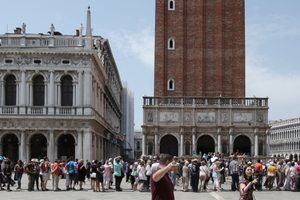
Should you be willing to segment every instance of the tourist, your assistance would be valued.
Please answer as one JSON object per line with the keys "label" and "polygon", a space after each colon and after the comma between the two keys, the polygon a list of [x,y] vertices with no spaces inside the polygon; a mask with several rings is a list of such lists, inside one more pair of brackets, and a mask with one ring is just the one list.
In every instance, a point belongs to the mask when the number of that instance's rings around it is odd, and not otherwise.
{"label": "tourist", "polygon": [[90,168],[91,164],[87,159],[86,162],[86,167],[87,175],[86,175],[88,180],[90,180]]}
{"label": "tourist", "polygon": [[177,166],[174,161],[172,161],[173,156],[172,156],[168,154],[165,154],[161,156],[160,160],[160,164],[157,170],[153,171],[153,172],[150,179],[151,188],[152,200],[174,200],[174,194],[173,185],[168,175],[169,172],[173,170],[173,168]]}
{"label": "tourist", "polygon": [[285,191],[289,191],[290,189],[290,170],[291,164],[289,161],[286,165],[285,170],[285,180],[283,188]]}
{"label": "tourist", "polygon": [[97,175],[96,179],[97,177],[96,184],[96,190],[100,192],[100,186],[99,184],[101,183],[102,192],[105,192],[103,181],[103,175],[105,172],[105,168],[101,161],[99,161],[97,165]]}
{"label": "tourist", "polygon": [[136,191],[137,189],[137,185],[135,184],[136,182],[137,173],[133,159],[130,163],[130,169],[131,173],[130,176],[131,190],[132,190]]}
{"label": "tourist", "polygon": [[42,190],[44,191],[48,191],[47,187],[46,189],[47,181],[50,180],[49,174],[50,170],[50,163],[48,158],[46,157],[44,157],[44,162],[41,163],[40,166],[42,173],[42,180],[43,178],[42,185]]}
{"label": "tourist", "polygon": [[66,176],[65,166],[66,164],[64,160],[60,163],[61,172],[62,172],[61,177],[63,180]]}
{"label": "tourist", "polygon": [[53,190],[56,191],[62,190],[58,187],[59,185],[59,168],[58,159],[55,159],[55,161],[52,166],[51,169],[52,178],[52,182]]}
{"label": "tourist", "polygon": [[231,190],[234,191],[239,190],[239,176],[240,172],[239,169],[239,165],[237,161],[237,157],[236,156],[232,156],[234,157],[231,159],[234,159],[230,162],[229,169],[230,173],[232,177]]}
{"label": "tourist", "polygon": [[146,187],[148,191],[150,187],[150,183],[151,171],[151,160],[148,160],[146,166],[145,171],[146,169],[146,176],[147,178]]}
{"label": "tourist", "polygon": [[188,169],[189,162],[187,161],[186,160],[182,169],[182,190],[183,192],[187,192],[188,191],[189,181],[189,167]]}
{"label": "tourist", "polygon": [[257,184],[257,179],[253,180],[252,175],[252,170],[251,166],[245,166],[243,170],[243,176],[239,182],[240,200],[253,200],[253,185]]}
{"label": "tourist", "polygon": [[97,164],[96,166],[97,160],[92,160],[92,164],[90,169],[91,175],[90,173],[91,181],[91,187],[94,193],[95,191],[96,193],[96,188],[97,172]]}
{"label": "tourist", "polygon": [[[74,158],[72,157],[70,157],[70,161],[66,164],[66,168],[67,172],[69,175],[69,185],[68,190],[75,190],[75,165]],[[72,188],[72,184],[73,182],[73,186]]]}
{"label": "tourist", "polygon": [[145,191],[143,189],[144,185],[147,180],[147,178],[145,174],[145,162],[142,160],[140,164],[137,168],[138,177],[140,186],[139,191],[141,192]]}
{"label": "tourist", "polygon": [[22,176],[24,172],[23,162],[20,160],[18,160],[17,164],[15,166],[14,170],[16,174],[17,182],[18,180],[18,185],[17,189],[21,189],[21,184]]}
{"label": "tourist", "polygon": [[206,180],[208,175],[208,168],[206,166],[206,162],[203,160],[200,167],[200,181],[199,188],[199,192],[204,191],[204,188],[206,184]]}
{"label": "tourist", "polygon": [[[40,167],[38,160],[39,159],[35,159],[34,166],[35,164],[34,168],[35,176],[34,180],[35,178],[35,182],[36,184],[37,190],[40,190],[39,187],[40,172],[40,170],[41,172]],[[41,185],[42,187],[42,184]]]}
{"label": "tourist", "polygon": [[280,163],[279,161],[276,168],[277,180],[277,185],[276,189],[277,191],[281,191],[280,187],[283,187],[284,183],[284,173],[283,162],[281,159]]}
{"label": "tourist", "polygon": [[216,161],[213,166],[213,170],[212,174],[214,175],[212,175],[214,179],[214,186],[215,190],[218,190],[216,191],[221,192],[221,188],[219,184],[219,180],[220,182],[218,174],[225,169],[224,168],[224,167],[220,169],[218,169],[218,168],[220,164],[220,162],[218,161]]}
{"label": "tourist", "polygon": [[267,169],[267,178],[264,184],[264,186],[268,188],[270,191],[273,187],[273,184],[275,179],[276,169],[275,165],[274,167],[274,161],[273,163],[271,160],[270,165]]}
{"label": "tourist", "polygon": [[298,161],[296,167],[295,165],[296,177],[296,183],[297,183],[296,187],[299,192],[300,190],[300,161]]}
{"label": "tourist", "polygon": [[122,164],[120,164],[121,158],[123,157],[119,156],[115,158],[114,157],[113,164],[114,168],[115,182],[116,180],[115,186],[115,190],[118,191],[122,191],[122,188],[120,187],[122,178],[122,174],[121,170],[124,170],[122,166]]}
{"label": "tourist", "polygon": [[110,185],[110,179],[111,169],[108,163],[110,162],[108,161],[106,161],[104,166],[105,170],[104,175],[103,173],[103,178],[104,186],[105,190],[108,190]]}
{"label": "tourist", "polygon": [[80,189],[81,190],[83,190],[83,187],[82,187],[84,180],[85,182],[85,177],[86,171],[85,167],[83,163],[83,159],[81,159],[80,161],[79,159],[78,166],[78,178]]}
{"label": "tourist", "polygon": [[293,162],[291,163],[290,172],[290,188],[292,192],[293,190],[293,192],[297,190],[296,183],[296,171],[294,165],[296,164]]}
{"label": "tourist", "polygon": [[9,160],[6,160],[5,162],[5,166],[3,170],[5,177],[6,175],[7,187],[7,192],[13,191],[10,189],[11,178],[12,172],[11,164],[13,163]]}
{"label": "tourist", "polygon": [[35,180],[34,165],[35,159],[32,159],[31,161],[30,159],[27,165],[26,169],[28,176],[28,191],[34,191],[34,178]]}

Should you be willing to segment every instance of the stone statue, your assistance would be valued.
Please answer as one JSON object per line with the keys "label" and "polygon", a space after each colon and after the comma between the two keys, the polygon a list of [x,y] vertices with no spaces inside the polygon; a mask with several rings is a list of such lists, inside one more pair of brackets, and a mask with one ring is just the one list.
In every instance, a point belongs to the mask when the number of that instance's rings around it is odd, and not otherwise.
{"label": "stone statue", "polygon": [[82,33],[84,29],[82,22],[81,25],[79,27],[79,36],[82,37]]}
{"label": "stone statue", "polygon": [[51,36],[55,35],[54,34],[54,32],[55,28],[53,24],[52,23],[50,28],[51,32]]}
{"label": "stone statue", "polygon": [[24,36],[26,33],[26,25],[23,21],[22,28],[22,32]]}

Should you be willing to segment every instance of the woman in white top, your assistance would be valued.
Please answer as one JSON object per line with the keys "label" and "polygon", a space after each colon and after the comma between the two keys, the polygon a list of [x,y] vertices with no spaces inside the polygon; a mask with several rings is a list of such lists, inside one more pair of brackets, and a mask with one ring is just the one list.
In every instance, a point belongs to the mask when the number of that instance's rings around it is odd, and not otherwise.
{"label": "woman in white top", "polygon": [[142,160],[140,164],[137,168],[138,177],[140,186],[139,191],[142,192],[143,190],[144,184],[147,180],[145,172],[145,166],[144,168],[145,162],[143,161]]}
{"label": "woman in white top", "polygon": [[219,192],[221,192],[221,187],[220,189],[219,182],[218,173],[223,170],[225,169],[223,168],[219,170],[218,169],[218,168],[220,164],[219,160],[218,162],[217,160],[214,164],[213,168],[213,172],[212,174],[214,181],[214,188]]}
{"label": "woman in white top", "polygon": [[146,170],[145,168],[146,172],[147,180],[146,185],[148,191],[149,189],[150,184],[151,170],[151,160],[148,160],[146,166]]}
{"label": "woman in white top", "polygon": [[182,184],[183,190],[181,191],[186,192],[188,191],[189,181],[189,167],[188,169],[189,162],[187,161],[185,161],[185,164],[182,169]]}
{"label": "woman in white top", "polygon": [[208,168],[206,166],[206,162],[204,161],[202,161],[200,168],[200,181],[199,188],[199,192],[204,191],[204,187],[206,182],[206,180],[208,173]]}

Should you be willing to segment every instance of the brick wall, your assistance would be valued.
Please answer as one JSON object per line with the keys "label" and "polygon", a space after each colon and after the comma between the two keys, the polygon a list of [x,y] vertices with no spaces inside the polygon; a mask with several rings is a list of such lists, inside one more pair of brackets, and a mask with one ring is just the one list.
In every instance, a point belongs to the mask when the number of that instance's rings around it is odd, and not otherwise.
{"label": "brick wall", "polygon": [[[224,97],[245,97],[245,23],[244,0],[175,0],[175,10],[168,10],[168,0],[156,0],[156,18],[155,41],[155,75],[154,96],[193,96]],[[167,83],[170,78],[175,79],[175,91],[167,91]],[[175,38],[175,50],[168,50],[167,45],[169,38]]]}

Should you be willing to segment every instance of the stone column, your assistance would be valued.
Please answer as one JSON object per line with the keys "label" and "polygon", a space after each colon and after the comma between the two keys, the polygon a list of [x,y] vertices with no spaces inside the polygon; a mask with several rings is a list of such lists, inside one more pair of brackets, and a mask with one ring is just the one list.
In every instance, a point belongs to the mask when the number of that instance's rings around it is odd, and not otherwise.
{"label": "stone column", "polygon": [[72,105],[75,106],[76,104],[76,85],[77,84],[73,83],[73,100]]}
{"label": "stone column", "polygon": [[254,131],[255,137],[255,145],[254,156],[257,157],[258,155],[258,130],[256,130]]}
{"label": "stone column", "polygon": [[268,129],[266,132],[266,151],[265,149],[266,153],[265,151],[265,156],[269,156],[270,147],[270,143],[269,138],[270,132]]}
{"label": "stone column", "polygon": [[91,72],[87,71],[85,71],[84,74],[85,75],[84,78],[84,96],[83,94],[84,100],[84,115],[91,115],[91,100],[92,96],[91,95],[92,83],[91,76]]}
{"label": "stone column", "polygon": [[55,98],[55,94],[54,89],[55,88],[54,83],[54,71],[52,70],[49,71],[50,75],[49,89],[48,93],[49,91],[49,102],[48,106],[49,104],[48,113],[51,115],[55,114],[54,113]]}
{"label": "stone column", "polygon": [[29,160],[31,155],[30,154],[30,143],[26,143],[26,158],[28,162]]}
{"label": "stone column", "polygon": [[25,109],[26,101],[26,77],[25,72],[26,72],[25,70],[21,70],[21,82],[20,97],[20,106],[19,110],[20,108],[19,113],[21,114],[25,114],[26,112],[26,107]]}
{"label": "stone column", "polygon": [[77,148],[78,146],[77,151],[77,157],[79,158],[83,158],[83,145],[82,147],[83,139],[83,134],[81,130],[80,130],[78,131],[77,132],[78,137],[77,140]]}
{"label": "stone column", "polygon": [[180,156],[183,156],[184,154],[184,134],[182,131],[180,134]]}
{"label": "stone column", "polygon": [[49,142],[49,148],[48,157],[51,162],[54,162],[55,156],[55,147],[54,149],[55,145],[54,136],[54,132],[55,131],[51,130],[49,132],[49,139],[48,144]]}
{"label": "stone column", "polygon": [[32,106],[33,104],[33,86],[32,81],[29,85],[29,96],[30,94],[29,99],[29,105]]}
{"label": "stone column", "polygon": [[218,142],[217,147],[219,154],[223,153],[222,152],[221,136],[221,131],[222,130],[218,129],[217,138],[218,141],[216,142]]}
{"label": "stone column", "polygon": [[25,137],[26,137],[25,135],[25,131],[22,130],[21,133],[20,150],[19,148],[19,157],[23,162],[25,159],[29,159],[27,158],[26,157],[26,142]]}
{"label": "stone column", "polygon": [[196,138],[196,132],[193,131],[192,134],[192,148],[193,152],[192,150],[192,156],[194,153],[198,153],[196,151],[196,140],[195,142]]}
{"label": "stone column", "polygon": [[1,93],[0,91],[1,96],[0,99],[0,104],[2,107],[5,103],[5,99],[4,86],[4,81],[0,81],[0,85]]}
{"label": "stone column", "polygon": [[143,132],[142,135],[143,133],[142,138],[142,155],[146,155],[146,133],[144,130]]}
{"label": "stone column", "polygon": [[154,151],[155,156],[158,156],[159,152],[158,154],[158,132],[155,132],[155,150],[154,148],[155,153]]}
{"label": "stone column", "polygon": [[77,106],[82,106],[82,75],[83,71],[78,71],[78,78],[77,89],[76,96],[77,94],[76,100]]}
{"label": "stone column", "polygon": [[233,131],[232,127],[229,131],[229,154],[230,156],[233,152],[234,154],[233,149]]}
{"label": "stone column", "polygon": [[61,106],[61,83],[59,83],[57,84],[58,88],[58,104],[56,105]]}
{"label": "stone column", "polygon": [[94,159],[94,156],[92,150],[92,132],[89,130],[85,130],[83,136],[83,146],[82,144],[83,150],[83,159],[85,160],[89,160]]}

